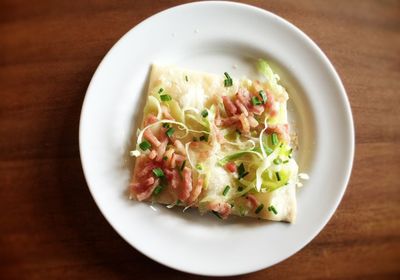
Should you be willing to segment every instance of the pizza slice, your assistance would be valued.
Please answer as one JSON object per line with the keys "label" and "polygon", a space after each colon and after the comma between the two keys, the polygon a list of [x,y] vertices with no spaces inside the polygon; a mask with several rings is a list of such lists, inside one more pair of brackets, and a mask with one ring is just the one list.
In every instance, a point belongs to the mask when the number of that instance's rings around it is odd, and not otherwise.
{"label": "pizza slice", "polygon": [[298,181],[298,167],[292,155],[286,107],[288,96],[287,92],[279,83],[279,78],[264,60],[260,60],[258,66],[262,75],[259,80],[233,79],[228,73],[217,75],[192,71],[175,67],[152,65],[147,101],[144,111],[141,128],[138,132],[136,150],[131,151],[131,155],[137,157],[130,187],[131,198],[140,201],[151,201],[172,206],[197,207],[201,213],[211,212],[223,220],[230,215],[248,216],[271,220],[293,222],[296,216],[296,185]]}

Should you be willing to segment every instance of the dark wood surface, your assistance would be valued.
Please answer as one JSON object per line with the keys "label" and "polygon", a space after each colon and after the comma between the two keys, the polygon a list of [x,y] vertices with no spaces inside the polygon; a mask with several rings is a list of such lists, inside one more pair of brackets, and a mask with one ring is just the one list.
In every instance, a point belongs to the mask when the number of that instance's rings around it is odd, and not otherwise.
{"label": "dark wood surface", "polygon": [[[80,110],[87,86],[97,66],[105,54],[120,37],[139,22],[155,13],[185,1],[31,1],[1,0],[0,5],[0,272],[0,279],[161,279],[176,279],[201,278],[169,269],[145,257],[122,240],[101,215],[90,195],[81,168],[78,146],[78,127]],[[323,231],[305,248],[287,260],[268,269],[239,277],[243,279],[342,279],[346,278],[375,279],[400,279],[400,90],[400,1],[308,1],[248,1],[248,3],[267,9],[287,19],[305,31],[328,55],[342,78],[352,106],[356,131],[356,154],[352,176],[346,194],[336,213]]]}

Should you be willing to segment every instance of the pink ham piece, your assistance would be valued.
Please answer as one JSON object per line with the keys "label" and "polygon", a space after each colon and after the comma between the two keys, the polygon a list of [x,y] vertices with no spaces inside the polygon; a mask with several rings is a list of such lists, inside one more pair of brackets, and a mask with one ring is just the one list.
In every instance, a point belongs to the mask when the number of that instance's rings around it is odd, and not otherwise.
{"label": "pink ham piece", "polygon": [[229,163],[226,163],[225,167],[229,172],[233,173],[237,171],[237,167],[236,167],[235,163],[231,162],[227,162]]}
{"label": "pink ham piece", "polygon": [[138,200],[138,201],[142,201],[149,198],[153,192],[156,187],[157,187],[159,183],[159,179],[156,180],[152,177],[150,177],[142,183],[133,183],[131,186],[133,192],[135,193]]}
{"label": "pink ham piece", "polygon": [[248,133],[250,132],[250,125],[248,120],[244,114],[242,113],[239,117],[239,119],[241,123],[243,132]]}
{"label": "pink ham piece", "polygon": [[278,124],[280,125],[270,126],[268,127],[266,131],[268,135],[269,134],[276,133],[279,139],[283,141],[288,142],[290,141],[289,130],[289,125],[287,124],[282,124],[284,125]]}
{"label": "pink ham piece", "polygon": [[152,146],[157,148],[158,147],[161,145],[160,141],[157,139],[151,130],[151,128],[150,130],[149,128],[145,130],[143,135],[145,139],[149,141],[152,145]]}
{"label": "pink ham piece", "polygon": [[246,107],[245,106],[240,100],[236,99],[235,102],[235,104],[241,113],[242,113],[246,116],[250,115],[249,114],[249,113]]}
{"label": "pink ham piece", "polygon": [[210,202],[207,207],[209,210],[217,212],[222,219],[225,219],[230,215],[231,211],[231,206],[229,203],[225,202]]}
{"label": "pink ham piece", "polygon": [[179,189],[178,188],[180,184],[180,177],[177,170],[175,169],[165,169],[165,173],[169,183],[173,190]]}
{"label": "pink ham piece", "polygon": [[231,101],[230,97],[226,96],[222,96],[224,106],[226,111],[231,115],[235,115],[237,111],[237,109],[233,102]]}
{"label": "pink ham piece", "polygon": [[181,191],[179,194],[178,198],[182,201],[186,201],[189,197],[192,190],[192,172],[190,168],[186,167],[185,167],[182,172],[183,182],[181,185]]}
{"label": "pink ham piece", "polygon": [[167,147],[168,143],[168,139],[164,139],[160,144],[157,149],[157,154],[156,161],[162,161],[163,157]]}
{"label": "pink ham piece", "polygon": [[171,116],[167,107],[163,105],[161,105],[162,113],[164,117],[164,119],[173,120],[175,119]]}
{"label": "pink ham piece", "polygon": [[249,193],[246,197],[250,203],[253,209],[256,209],[259,205],[259,203],[257,199],[254,195],[250,194]]}
{"label": "pink ham piece", "polygon": [[176,149],[176,151],[183,155],[186,155],[186,151],[184,146],[180,140],[175,140],[174,143],[174,145]]}
{"label": "pink ham piece", "polygon": [[190,204],[194,203],[200,194],[202,190],[203,184],[203,179],[200,177],[199,177],[189,197],[187,201],[188,204]]}
{"label": "pink ham piece", "polygon": [[152,124],[158,121],[157,117],[152,114],[149,114],[147,118],[144,123],[145,126]]}
{"label": "pink ham piece", "polygon": [[250,103],[250,94],[248,90],[243,88],[239,88],[237,95],[238,100],[247,107],[249,107]]}
{"label": "pink ham piece", "polygon": [[251,128],[253,128],[257,127],[259,123],[258,122],[252,115],[249,115],[248,117],[248,121]]}

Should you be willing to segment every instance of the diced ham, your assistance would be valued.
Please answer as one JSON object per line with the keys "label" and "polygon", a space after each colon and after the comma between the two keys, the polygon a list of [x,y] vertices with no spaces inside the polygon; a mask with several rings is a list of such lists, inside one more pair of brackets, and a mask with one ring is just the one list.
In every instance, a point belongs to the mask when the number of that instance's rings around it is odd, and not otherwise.
{"label": "diced ham", "polygon": [[173,154],[172,154],[170,162],[170,166],[171,168],[175,168],[176,166],[176,157],[175,153]]}
{"label": "diced ham", "polygon": [[242,113],[246,116],[250,115],[249,114],[247,109],[243,103],[238,99],[236,99],[235,102],[235,104],[241,113]]}
{"label": "diced ham", "polygon": [[229,126],[234,124],[239,120],[239,116],[237,115],[232,116],[227,118],[222,118],[221,121],[222,126]]}
{"label": "diced ham", "polygon": [[253,113],[257,115],[261,115],[264,111],[264,109],[263,105],[254,105],[256,106],[251,106],[249,110]]}
{"label": "diced ham", "polygon": [[164,139],[160,144],[157,149],[157,154],[156,161],[162,161],[164,154],[166,150],[166,148],[168,144],[168,139]]}
{"label": "diced ham", "polygon": [[250,203],[253,209],[256,209],[259,205],[259,203],[257,199],[254,195],[250,194],[249,193],[246,197]]}
{"label": "diced ham", "polygon": [[248,133],[250,132],[250,127],[249,122],[245,115],[242,113],[239,117],[239,119],[241,123],[243,132]]}
{"label": "diced ham", "polygon": [[153,183],[149,185],[147,185],[147,187],[144,191],[137,193],[136,192],[136,196],[139,201],[142,201],[150,197],[152,194],[154,190],[158,185],[159,183],[159,179],[156,180],[155,181],[153,177]]}
{"label": "diced ham", "polygon": [[163,113],[164,119],[173,120],[175,119],[171,116],[169,111],[167,107],[163,105],[161,105],[162,115]]}
{"label": "diced ham", "polygon": [[278,113],[276,109],[275,108],[274,103],[275,105],[275,99],[273,95],[269,92],[267,92],[267,102],[265,103],[265,107],[266,107],[270,115],[270,116],[274,116]]}
{"label": "diced ham", "polygon": [[237,171],[237,167],[236,167],[235,163],[231,162],[228,162],[225,166],[225,167],[229,172],[233,173]]}
{"label": "diced ham", "polygon": [[202,190],[203,184],[203,178],[199,177],[187,201],[188,204],[190,204],[196,201],[196,200],[200,194]]}
{"label": "diced ham", "polygon": [[248,90],[244,88],[239,88],[237,95],[238,99],[239,100],[240,100],[242,104],[243,104],[247,107],[249,107],[250,103],[250,94]]}
{"label": "diced ham", "polygon": [[137,174],[137,178],[142,178],[148,176],[149,173],[155,168],[160,167],[160,164],[157,163],[153,161],[148,161],[141,165],[141,169],[139,170]]}
{"label": "diced ham", "polygon": [[176,151],[183,155],[186,155],[186,151],[184,146],[180,140],[175,140],[174,143],[174,145],[176,149]]}
{"label": "diced ham", "polygon": [[276,133],[279,139],[283,141],[288,142],[290,141],[289,131],[289,127],[288,124],[282,124],[284,125],[279,125],[269,126],[266,131],[268,135],[269,134]]}
{"label": "diced ham", "polygon": [[226,96],[222,96],[224,106],[226,111],[227,111],[228,115],[235,115],[237,111],[237,109],[236,107],[230,98],[231,97]]}
{"label": "diced ham", "polygon": [[170,185],[174,190],[178,189],[180,182],[180,177],[177,170],[175,169],[165,169],[165,173],[169,183],[170,183]]}
{"label": "diced ham", "polygon": [[221,124],[221,120],[220,111],[218,106],[216,106],[216,109],[214,122],[216,126],[220,126]]}
{"label": "diced ham", "polygon": [[251,128],[253,128],[257,127],[259,123],[258,122],[252,115],[249,115],[248,118],[249,124]]}
{"label": "diced ham", "polygon": [[218,213],[222,219],[226,219],[229,215],[231,212],[231,206],[229,203],[225,202],[210,202],[208,205],[208,209],[212,211],[214,211]]}
{"label": "diced ham", "polygon": [[148,156],[150,160],[151,159],[152,160],[156,158],[157,154],[157,151],[153,149],[152,149]]}
{"label": "diced ham", "polygon": [[221,144],[225,142],[225,139],[221,132],[216,126],[217,125],[213,124],[213,129],[215,133],[214,132],[215,138],[217,141],[217,142]]}
{"label": "diced ham", "polygon": [[145,126],[152,124],[158,121],[157,117],[152,114],[149,114],[147,117],[147,118],[144,123]]}
{"label": "diced ham", "polygon": [[192,190],[192,172],[190,168],[186,167],[182,170],[183,182],[181,185],[181,191],[178,197],[181,201],[186,201],[189,197]]}
{"label": "diced ham", "polygon": [[184,156],[177,154],[175,154],[175,158],[176,164],[180,166],[186,158]]}
{"label": "diced ham", "polygon": [[162,156],[167,158],[166,161],[166,165],[170,167],[171,165],[171,159],[173,154],[175,150],[173,148],[169,148],[164,154],[164,155]]}
{"label": "diced ham", "polygon": [[150,130],[149,128],[145,130],[143,135],[145,139],[149,141],[153,146],[157,148],[158,147],[161,145],[160,141],[157,139],[151,130],[151,128]]}

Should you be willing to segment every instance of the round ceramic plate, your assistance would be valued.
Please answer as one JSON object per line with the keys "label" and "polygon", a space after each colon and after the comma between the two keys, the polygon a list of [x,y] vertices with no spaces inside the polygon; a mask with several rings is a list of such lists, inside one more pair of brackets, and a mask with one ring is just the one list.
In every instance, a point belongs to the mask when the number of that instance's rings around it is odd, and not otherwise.
{"label": "round ceramic plate", "polygon": [[[343,196],[351,171],[354,149],[354,131],[350,107],[341,81],[328,59],[316,45],[299,29],[274,14],[251,6],[226,2],[200,2],[175,7],[152,16],[131,30],[115,44],[98,67],[87,91],[80,120],[80,151],[83,168],[90,191],[100,210],[111,225],[128,243],[147,256],[165,265],[183,271],[197,274],[218,276],[243,274],[266,268],[291,256],[312,240],[321,230],[333,214]],[[172,64],[192,69],[218,73],[229,72],[233,77],[254,76],[255,60],[262,57],[270,61],[274,70],[278,73],[291,98],[288,104],[293,127],[297,130],[299,139],[297,158],[301,172],[309,173],[311,179],[298,192],[298,216],[295,224],[263,221],[246,218],[231,218],[226,221],[221,221],[210,215],[200,216],[196,210],[183,211],[129,201],[126,193],[131,169],[128,153],[137,120],[141,117],[151,63]]]}

